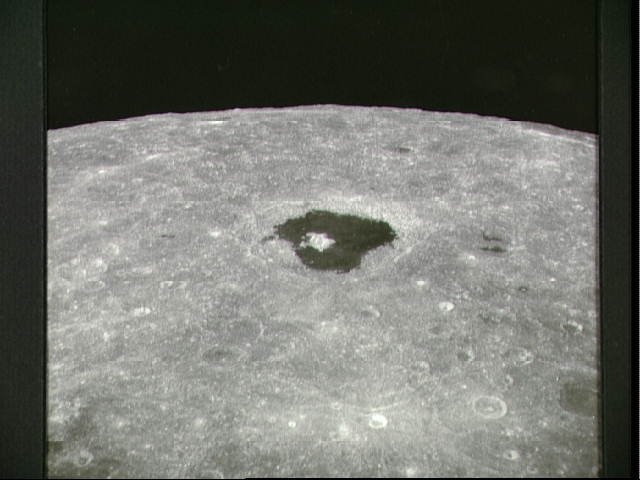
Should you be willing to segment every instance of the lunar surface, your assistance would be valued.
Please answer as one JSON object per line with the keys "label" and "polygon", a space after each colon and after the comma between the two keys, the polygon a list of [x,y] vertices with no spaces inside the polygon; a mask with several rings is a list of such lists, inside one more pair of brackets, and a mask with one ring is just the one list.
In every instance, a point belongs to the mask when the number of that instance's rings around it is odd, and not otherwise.
{"label": "lunar surface", "polygon": [[[597,137],[550,126],[469,115],[390,108],[328,106],[156,115],[48,131],[48,472],[51,477],[203,478],[315,476],[336,477],[597,476],[599,462],[598,439],[597,193]],[[348,228],[330,222],[347,219]]]}

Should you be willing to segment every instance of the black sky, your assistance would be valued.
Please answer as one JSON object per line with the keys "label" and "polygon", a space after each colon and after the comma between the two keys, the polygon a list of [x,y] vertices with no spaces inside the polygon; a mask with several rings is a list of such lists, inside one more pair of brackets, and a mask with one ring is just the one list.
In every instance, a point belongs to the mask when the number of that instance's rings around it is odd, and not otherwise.
{"label": "black sky", "polygon": [[467,112],[552,124],[570,129],[595,132],[597,128],[596,13],[595,0],[538,0],[534,1],[472,0],[306,1],[50,0],[47,5],[47,45],[48,129],[101,120],[111,120],[152,113],[202,111],[234,108],[320,104],[379,105],[413,107],[429,110]]}

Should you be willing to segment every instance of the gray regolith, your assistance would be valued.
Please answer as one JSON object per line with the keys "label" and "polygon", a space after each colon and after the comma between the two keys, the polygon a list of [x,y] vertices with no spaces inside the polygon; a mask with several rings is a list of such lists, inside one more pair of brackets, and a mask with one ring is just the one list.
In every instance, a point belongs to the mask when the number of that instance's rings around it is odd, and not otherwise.
{"label": "gray regolith", "polygon": [[[597,174],[597,140],[594,135],[543,125],[470,115],[390,108],[325,106],[158,115],[51,130],[48,137],[48,472],[50,477],[169,477],[216,478],[258,476],[597,476],[598,464]],[[393,241],[365,252],[359,265],[343,273],[308,268],[287,241],[274,235],[274,227],[315,209],[385,222],[396,232]],[[301,246],[329,252],[335,241],[324,232],[310,232]]]}

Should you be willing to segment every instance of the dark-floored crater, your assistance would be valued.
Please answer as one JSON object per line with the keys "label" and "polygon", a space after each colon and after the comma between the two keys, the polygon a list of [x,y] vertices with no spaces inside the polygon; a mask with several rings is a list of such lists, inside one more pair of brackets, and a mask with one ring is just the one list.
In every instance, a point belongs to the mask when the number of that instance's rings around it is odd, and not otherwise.
{"label": "dark-floored crater", "polygon": [[307,267],[320,270],[334,270],[341,273],[347,272],[354,268],[359,266],[363,255],[373,249],[391,242],[397,237],[394,231],[386,222],[350,215],[338,214],[321,210],[312,210],[303,217],[294,218],[274,227],[275,231],[279,238],[289,241],[293,246],[296,254]]}

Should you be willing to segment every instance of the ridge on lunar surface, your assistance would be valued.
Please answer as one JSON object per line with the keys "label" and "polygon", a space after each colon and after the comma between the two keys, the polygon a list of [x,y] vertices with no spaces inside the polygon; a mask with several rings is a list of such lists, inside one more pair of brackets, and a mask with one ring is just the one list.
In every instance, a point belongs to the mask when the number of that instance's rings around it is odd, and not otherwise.
{"label": "ridge on lunar surface", "polygon": [[[292,476],[453,476],[596,476],[598,472],[598,335],[596,261],[596,136],[549,126],[471,115],[388,108],[325,106],[156,115],[48,131],[48,473],[50,477],[204,478]],[[385,222],[396,234],[392,244],[366,251],[358,265],[341,274],[306,267],[288,240],[273,236],[273,228],[315,210]],[[310,229],[298,241],[304,247],[326,255],[339,240],[326,230]]]}

